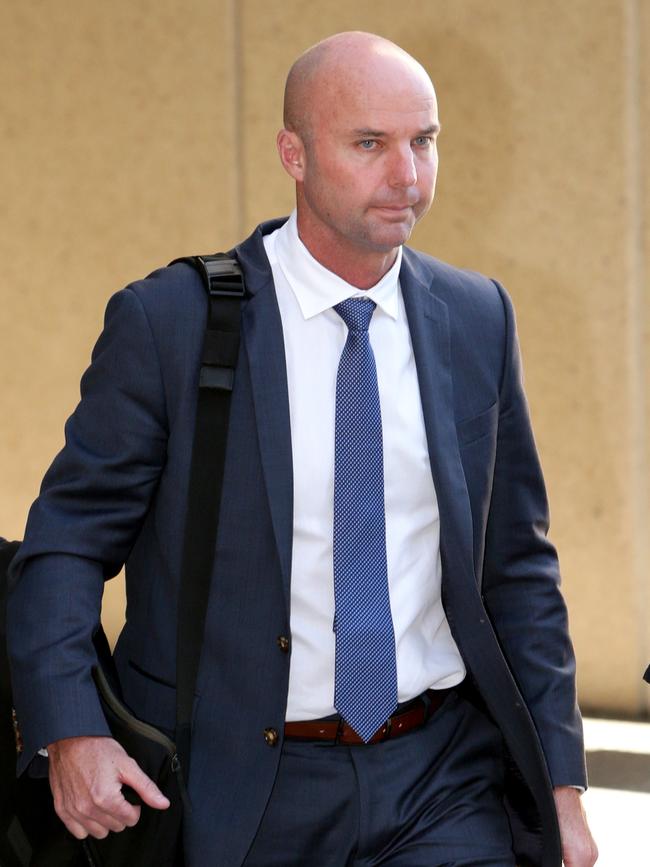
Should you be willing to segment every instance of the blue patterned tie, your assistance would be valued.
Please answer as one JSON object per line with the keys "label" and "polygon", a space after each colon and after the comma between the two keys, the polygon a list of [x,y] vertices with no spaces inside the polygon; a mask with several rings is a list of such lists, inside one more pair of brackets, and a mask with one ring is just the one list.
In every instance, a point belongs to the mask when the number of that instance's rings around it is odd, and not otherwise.
{"label": "blue patterned tie", "polygon": [[335,604],[335,707],[346,722],[367,742],[397,706],[397,683],[395,641],[390,606],[387,573],[385,529],[383,457],[381,415],[375,361],[367,330],[375,308],[374,302],[363,299],[349,299],[333,307],[348,327],[348,334],[338,367],[336,395],[333,553]]}

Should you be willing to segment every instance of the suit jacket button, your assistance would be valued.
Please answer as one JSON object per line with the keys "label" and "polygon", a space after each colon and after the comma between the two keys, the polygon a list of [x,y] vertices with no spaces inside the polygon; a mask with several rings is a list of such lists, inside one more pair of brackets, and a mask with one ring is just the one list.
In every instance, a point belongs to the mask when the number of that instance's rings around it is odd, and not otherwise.
{"label": "suit jacket button", "polygon": [[289,639],[285,635],[281,635],[277,637],[277,644],[280,650],[284,653],[288,653],[290,645]]}
{"label": "suit jacket button", "polygon": [[272,746],[276,746],[279,740],[279,736],[278,731],[274,728],[266,728],[264,731],[264,737],[267,745]]}

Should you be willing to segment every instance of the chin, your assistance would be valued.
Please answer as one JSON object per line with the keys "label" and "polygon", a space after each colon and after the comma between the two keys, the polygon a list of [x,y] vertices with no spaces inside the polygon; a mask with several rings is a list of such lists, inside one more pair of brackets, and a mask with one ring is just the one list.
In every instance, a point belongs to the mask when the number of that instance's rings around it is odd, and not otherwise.
{"label": "chin", "polygon": [[412,232],[412,226],[394,226],[391,231],[376,232],[372,239],[375,243],[376,249],[387,252],[407,242]]}

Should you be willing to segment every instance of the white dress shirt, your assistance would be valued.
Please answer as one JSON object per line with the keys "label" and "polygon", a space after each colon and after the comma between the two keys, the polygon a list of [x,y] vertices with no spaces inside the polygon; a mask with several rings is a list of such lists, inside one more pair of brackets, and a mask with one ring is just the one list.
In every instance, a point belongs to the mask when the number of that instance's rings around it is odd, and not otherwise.
{"label": "white dress shirt", "polygon": [[383,429],[387,565],[392,616],[396,643],[399,702],[410,700],[430,687],[443,689],[461,682],[466,670],[449,628],[441,602],[440,524],[437,500],[431,474],[417,375],[403,300],[399,286],[401,247],[394,265],[375,286],[364,292],[345,282],[314,259],[299,238],[295,211],[285,225],[263,239],[271,266],[283,327],[288,382],[294,483],[293,538],[290,621],[292,641],[287,720],[314,719],[334,713],[334,664],[335,660],[333,562],[332,557],[335,397],[337,368],[348,330],[333,306],[350,297],[370,298],[377,304],[368,332],[376,360]]}

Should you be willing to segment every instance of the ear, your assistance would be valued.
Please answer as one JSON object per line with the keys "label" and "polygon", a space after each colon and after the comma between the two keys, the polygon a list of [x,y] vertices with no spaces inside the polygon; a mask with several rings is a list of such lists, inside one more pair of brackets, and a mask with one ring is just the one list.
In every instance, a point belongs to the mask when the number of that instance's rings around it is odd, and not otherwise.
{"label": "ear", "polygon": [[277,146],[281,162],[286,172],[297,182],[301,182],[304,177],[305,151],[303,144],[299,136],[295,132],[283,129],[278,133],[277,140]]}

